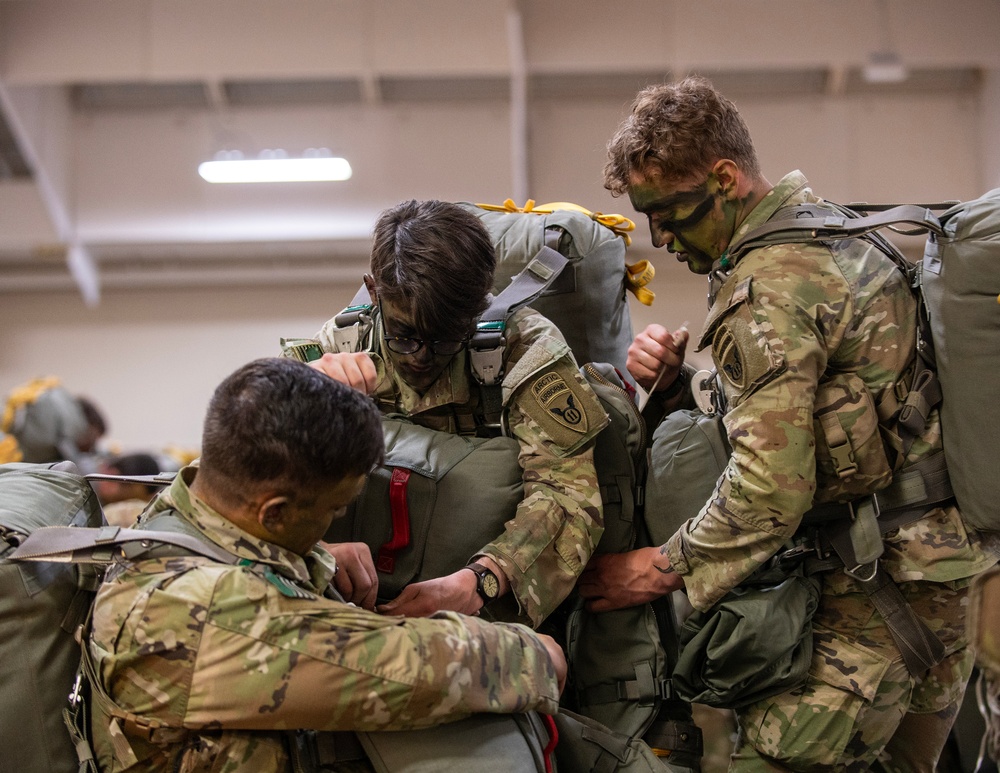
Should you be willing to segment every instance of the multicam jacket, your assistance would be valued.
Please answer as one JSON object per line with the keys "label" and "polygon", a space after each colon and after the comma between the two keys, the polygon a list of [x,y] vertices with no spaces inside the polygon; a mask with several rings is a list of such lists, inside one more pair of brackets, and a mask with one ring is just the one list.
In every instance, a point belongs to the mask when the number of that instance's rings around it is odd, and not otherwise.
{"label": "multicam jacket", "polygon": [[304,557],[248,535],[191,493],[189,485],[197,469],[187,467],[144,515],[144,521],[170,510],[210,541],[242,559],[232,566],[197,557],[160,558],[128,565],[98,590],[89,648],[102,687],[132,719],[111,721],[93,702],[91,725],[100,769],[107,772],[169,770],[290,771],[286,730],[377,730],[419,728],[452,721],[476,712],[506,713],[533,710],[555,713],[558,699],[557,680],[543,645],[528,628],[515,624],[492,624],[446,611],[428,619],[383,616],[323,596],[336,570],[332,557],[317,548]]}
{"label": "multicam jacket", "polygon": [[[775,245],[749,251],[739,261],[717,295],[702,335],[700,349],[710,345],[729,405],[724,421],[734,451],[711,499],[696,517],[687,522],[664,546],[672,565],[684,578],[689,599],[697,609],[707,609],[777,552],[796,531],[804,514],[815,503],[850,500],[886,485],[892,474],[871,404],[903,379],[913,360],[916,340],[914,295],[891,260],[864,242],[850,241],[829,245],[815,243]],[[997,561],[975,531],[967,531],[956,506],[931,509],[925,517],[888,534],[883,565],[895,581],[951,581],[973,576]],[[733,241],[772,218],[780,207],[817,201],[800,172],[792,172],[770,191],[739,227]],[[825,415],[839,412],[838,425],[850,434],[857,474],[839,476],[832,442],[825,435]],[[936,410],[904,461],[908,466],[941,449],[940,423]]]}
{"label": "multicam jacket", "polygon": [[[524,497],[504,532],[479,552],[496,560],[507,576],[523,617],[537,627],[571,591],[603,532],[603,507],[593,459],[593,440],[609,420],[597,397],[579,372],[578,366],[560,331],[550,321],[529,308],[522,308],[508,318],[504,357],[503,401],[509,433],[520,442],[519,463],[523,471]],[[466,350],[459,353],[438,380],[423,395],[415,391],[394,373],[391,360],[385,355],[379,313],[375,309],[372,357],[379,375],[374,397],[384,413],[402,413],[418,425],[451,433],[474,434],[482,416],[480,389],[473,382]],[[564,421],[550,395],[570,396],[581,420]],[[333,338],[336,322],[331,319],[316,336],[324,351],[337,352]]]}

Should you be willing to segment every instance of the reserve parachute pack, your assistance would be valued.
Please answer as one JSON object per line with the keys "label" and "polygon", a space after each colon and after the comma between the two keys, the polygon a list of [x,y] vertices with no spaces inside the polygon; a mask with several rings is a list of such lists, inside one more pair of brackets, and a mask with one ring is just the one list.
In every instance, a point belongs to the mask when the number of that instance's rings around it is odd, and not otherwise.
{"label": "reserve parachute pack", "polygon": [[639,302],[650,306],[655,296],[646,286],[653,277],[655,268],[647,261],[626,263],[626,247],[630,244],[634,223],[621,215],[596,213],[572,203],[562,202],[538,204],[529,199],[522,208],[509,199],[502,205],[459,203],[479,218],[488,230],[497,250],[498,263],[494,281],[494,292],[499,292],[534,258],[544,245],[567,257],[568,264],[554,283],[531,302],[531,306],[558,326],[579,362],[607,362],[617,368],[625,380],[634,384],[626,368],[626,353],[634,335],[627,298],[630,291]]}
{"label": "reserve parachute pack", "polygon": [[[918,295],[922,318],[918,326],[917,367],[906,397],[892,416],[880,409],[880,419],[892,423],[890,445],[901,445],[904,452],[912,438],[921,434],[930,411],[940,406],[944,449],[948,474],[964,520],[978,531],[1000,531],[1000,510],[996,506],[992,485],[998,473],[996,442],[1000,431],[1000,315],[1000,189],[994,189],[976,200],[952,205],[930,205],[806,204],[780,210],[774,219],[735,242],[727,255],[734,263],[745,251],[772,244],[799,242],[831,242],[846,238],[863,238],[889,256],[907,277]],[[910,264],[896,247],[877,232],[884,227],[908,234],[928,233],[922,263]],[[934,209],[947,209],[937,216]]]}

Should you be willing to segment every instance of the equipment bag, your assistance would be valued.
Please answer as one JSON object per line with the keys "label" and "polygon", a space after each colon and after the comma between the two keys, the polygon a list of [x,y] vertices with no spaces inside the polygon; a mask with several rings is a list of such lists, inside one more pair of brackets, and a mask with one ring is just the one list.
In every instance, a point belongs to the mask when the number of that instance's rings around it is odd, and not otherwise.
{"label": "equipment bag", "polygon": [[77,773],[79,763],[62,718],[77,672],[81,651],[73,636],[84,621],[100,579],[93,568],[60,563],[19,563],[10,560],[10,555],[26,537],[43,526],[102,526],[103,516],[95,493],[78,475],[50,466],[15,463],[0,466],[0,655],[0,685],[4,691],[0,703],[0,739],[5,769],[46,773]]}
{"label": "equipment bag", "polygon": [[940,216],[944,229],[944,235],[931,234],[926,245],[921,274],[922,293],[928,307],[938,375],[944,397],[941,406],[943,440],[950,478],[964,519],[978,530],[1000,531],[1000,513],[993,488],[1000,465],[997,461],[997,439],[1000,435],[1000,315],[1000,189],[994,189],[979,199],[954,207]]}
{"label": "equipment bag", "polygon": [[639,301],[647,305],[652,303],[653,293],[645,288],[655,272],[646,260],[631,266],[625,262],[625,253],[635,223],[621,216],[592,213],[576,205],[565,203],[536,205],[530,199],[522,209],[508,199],[503,206],[465,203],[460,204],[479,217],[487,228],[497,249],[498,264],[494,280],[494,292],[499,292],[545,245],[555,249],[569,259],[569,264],[556,282],[530,305],[556,324],[564,335],[578,362],[606,362],[612,364],[632,384],[626,368],[627,350],[634,337],[626,292],[631,290]]}
{"label": "equipment bag", "polygon": [[[200,540],[184,535],[107,527],[98,500],[87,479],[69,461],[49,465],[21,463],[0,464],[0,658],[0,733],[5,769],[43,773],[73,773],[94,768],[85,744],[75,745],[70,736],[80,728],[68,726],[85,718],[74,713],[68,700],[77,678],[81,651],[76,637],[81,633],[106,564],[117,556],[140,556],[167,543],[220,560],[224,559]],[[93,476],[163,486],[171,476]]]}

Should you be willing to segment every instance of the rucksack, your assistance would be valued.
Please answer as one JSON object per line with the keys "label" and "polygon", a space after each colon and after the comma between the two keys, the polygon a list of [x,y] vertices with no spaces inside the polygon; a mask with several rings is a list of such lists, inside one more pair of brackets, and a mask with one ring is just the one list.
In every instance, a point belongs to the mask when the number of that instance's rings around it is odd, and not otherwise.
{"label": "rucksack", "polygon": [[655,295],[645,287],[654,275],[654,268],[647,260],[628,265],[625,252],[635,223],[622,216],[593,213],[577,205],[563,202],[538,205],[530,200],[521,209],[509,199],[502,205],[459,203],[479,218],[489,231],[497,250],[498,264],[494,279],[494,292],[499,292],[537,253],[542,246],[548,246],[565,256],[569,262],[555,283],[531,302],[531,306],[558,326],[579,362],[606,362],[612,364],[630,384],[634,383],[626,368],[626,355],[633,338],[633,330],[626,292],[632,292],[640,303],[651,304]]}
{"label": "rucksack", "polygon": [[[69,704],[68,697],[79,697],[80,637],[106,564],[116,553],[136,557],[169,543],[187,554],[196,553],[224,561],[222,553],[187,535],[124,529],[106,525],[98,499],[87,479],[106,478],[164,486],[172,477],[81,475],[71,461],[50,464],[13,463],[0,465],[0,689],[0,740],[4,749],[4,761],[15,770],[61,773],[74,773],[92,762],[85,747],[73,742],[83,735],[85,718],[78,711],[80,703]],[[51,553],[79,553],[73,559],[37,560]]]}
{"label": "rucksack", "polygon": [[[734,261],[750,249],[770,244],[833,241],[850,237],[865,239],[889,256],[909,280],[919,299],[919,308],[925,316],[918,327],[918,367],[895,428],[903,442],[922,433],[928,412],[940,404],[943,442],[948,471],[963,519],[978,531],[1000,531],[1000,510],[995,505],[991,483],[997,476],[996,438],[1000,436],[1000,413],[994,407],[1000,403],[1000,189],[994,189],[977,199],[952,206],[936,217],[931,210],[945,205],[905,205],[901,206],[808,204],[782,209],[775,218],[731,245],[727,256]],[[923,259],[920,265],[910,264],[895,246],[877,232],[883,228],[899,229],[908,226],[906,233],[928,233]]]}

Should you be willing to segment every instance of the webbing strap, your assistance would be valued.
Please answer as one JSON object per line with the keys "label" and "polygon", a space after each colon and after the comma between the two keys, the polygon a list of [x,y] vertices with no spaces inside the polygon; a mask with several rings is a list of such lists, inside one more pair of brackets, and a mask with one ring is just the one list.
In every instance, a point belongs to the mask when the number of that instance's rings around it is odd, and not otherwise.
{"label": "webbing strap", "polygon": [[903,205],[864,216],[852,217],[839,214],[834,210],[825,210],[812,205],[799,205],[797,212],[814,215],[810,217],[791,217],[784,219],[772,219],[747,234],[729,247],[726,254],[734,264],[747,250],[769,243],[773,244],[830,239],[857,238],[886,227],[909,225],[921,232],[930,231],[942,236],[945,232],[939,220],[928,208],[916,205]]}
{"label": "webbing strap", "polygon": [[390,480],[389,489],[389,497],[392,525],[392,534],[389,540],[379,548],[376,565],[378,571],[385,573],[393,573],[397,552],[410,544],[410,518],[408,506],[408,485],[412,471],[398,467],[393,469]]}
{"label": "webbing strap", "polygon": [[240,558],[205,539],[183,533],[122,528],[113,526],[96,527],[52,526],[36,529],[9,557],[14,560],[31,561],[63,561],[105,563],[117,557],[123,557],[136,560],[167,544],[181,548],[186,552],[203,556],[222,563],[235,564]]}
{"label": "webbing strap", "polygon": [[941,641],[914,612],[891,577],[884,569],[879,559],[859,564],[848,529],[824,531],[831,545],[844,565],[846,573],[857,581],[883,618],[909,672],[915,676],[920,676],[943,659],[945,650]]}

